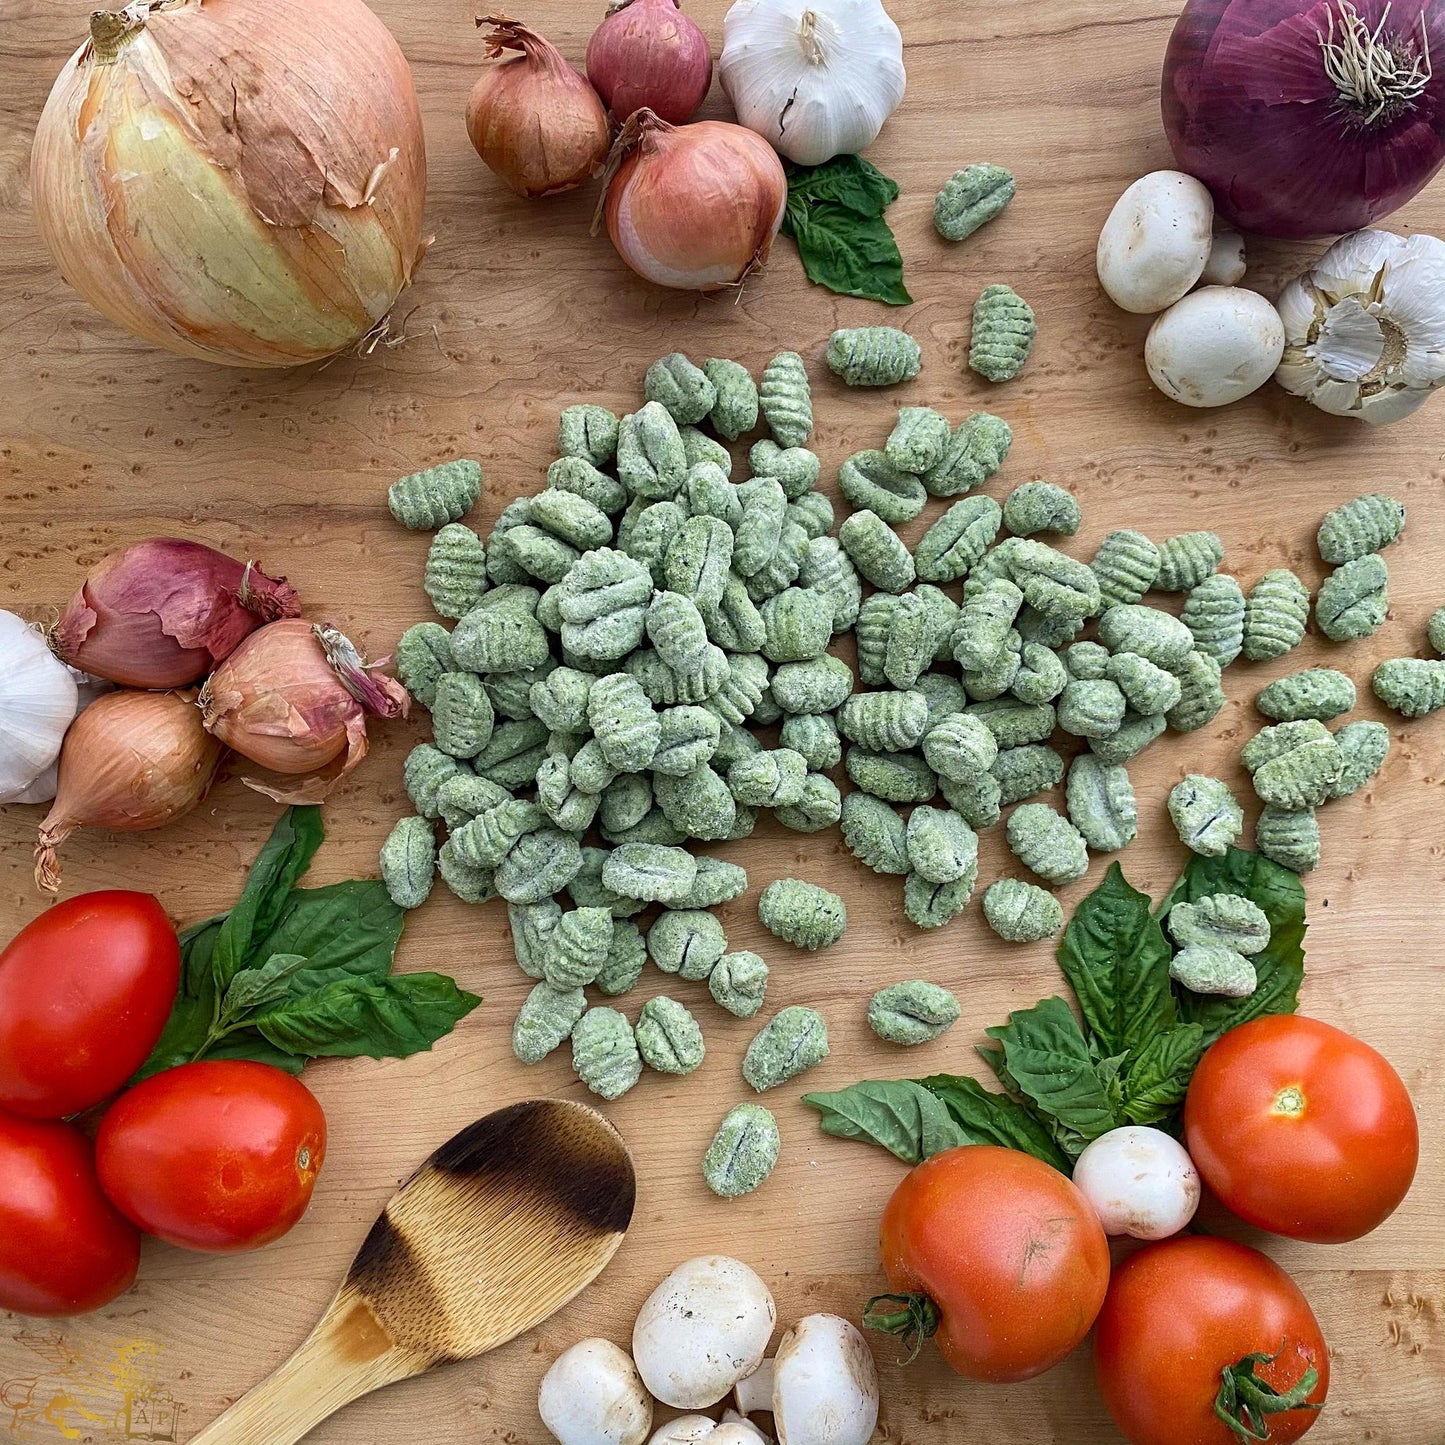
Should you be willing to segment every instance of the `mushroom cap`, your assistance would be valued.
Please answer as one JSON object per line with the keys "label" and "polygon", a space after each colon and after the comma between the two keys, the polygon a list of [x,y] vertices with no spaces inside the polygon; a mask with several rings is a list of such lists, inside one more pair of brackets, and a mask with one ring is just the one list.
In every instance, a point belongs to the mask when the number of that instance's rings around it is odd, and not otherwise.
{"label": "mushroom cap", "polygon": [[739,1379],[754,1371],[762,1360],[777,1319],[774,1303],[765,1283],[746,1264],[726,1256],[703,1256],[683,1262],[657,1286],[640,1310],[633,1332],[633,1356],[645,1385],[658,1400],[681,1410],[701,1410],[720,1401]]}
{"label": "mushroom cap", "polygon": [[1101,231],[1096,252],[1096,268],[1101,285],[1114,303],[1127,311],[1144,314],[1160,311],[1176,302],[1196,284],[1207,263],[1213,242],[1214,198],[1200,181],[1182,172],[1165,170],[1148,173],[1129,186],[1116,202]]}
{"label": "mushroom cap", "polygon": [[652,1425],[653,1404],[631,1359],[621,1348],[606,1339],[592,1338],[578,1342],[560,1355],[546,1372],[539,1387],[538,1410],[544,1424],[561,1445],[642,1445]]}
{"label": "mushroom cap", "polygon": [[1153,1240],[1171,1237],[1186,1226],[1199,1205],[1201,1189],[1200,1178],[1188,1153],[1172,1136],[1148,1126],[1124,1126],[1109,1131],[1090,1143],[1076,1162],[1072,1179],[1093,1205],[1107,1234]]}
{"label": "mushroom cap", "polygon": [[647,1445],[697,1445],[710,1439],[717,1428],[716,1422],[704,1415],[685,1415],[664,1424],[652,1436]]}
{"label": "mushroom cap", "polygon": [[878,1383],[873,1357],[864,1336],[848,1321],[835,1315],[815,1314],[802,1318],[782,1340],[773,1362],[773,1412],[780,1445],[867,1445],[873,1434],[878,1418]]}
{"label": "mushroom cap", "polygon": [[1195,407],[1216,407],[1234,402],[1256,390],[1273,374],[1284,352],[1285,330],[1279,314],[1266,298],[1244,288],[1208,285],[1184,297],[1155,319],[1146,339],[1145,362],[1153,384],[1174,400]]}

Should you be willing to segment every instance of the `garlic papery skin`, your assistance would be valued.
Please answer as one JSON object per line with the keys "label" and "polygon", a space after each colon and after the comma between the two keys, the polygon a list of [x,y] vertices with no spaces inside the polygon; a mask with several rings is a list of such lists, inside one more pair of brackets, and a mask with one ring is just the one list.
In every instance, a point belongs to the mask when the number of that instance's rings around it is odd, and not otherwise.
{"label": "garlic papery skin", "polygon": [[77,712],[78,689],[70,670],[53,656],[41,632],[13,613],[0,610],[0,803],[49,801],[44,793],[44,777],[55,765],[66,730]]}
{"label": "garlic papery skin", "polygon": [[839,154],[856,154],[871,144],[904,96],[905,84],[901,34],[879,0],[735,0],[724,21],[724,45],[719,65],[720,80],[742,124],[764,136],[782,155],[801,165],[817,165]]}
{"label": "garlic papery skin", "polygon": [[1345,236],[1335,243],[1312,269],[1287,285],[1277,304],[1285,329],[1287,346],[1275,376],[1280,385],[1329,414],[1354,417],[1377,425],[1400,420],[1420,408],[1433,390],[1445,383],[1445,242],[1423,233],[1406,237],[1368,228]]}

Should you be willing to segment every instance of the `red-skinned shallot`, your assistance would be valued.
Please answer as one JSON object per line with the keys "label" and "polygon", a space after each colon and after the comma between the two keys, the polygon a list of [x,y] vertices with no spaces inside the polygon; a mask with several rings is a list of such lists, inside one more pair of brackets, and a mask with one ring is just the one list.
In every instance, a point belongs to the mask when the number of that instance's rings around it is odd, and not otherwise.
{"label": "red-skinned shallot", "polygon": [[586,54],[587,77],[615,118],[624,119],[645,106],[669,123],[680,124],[691,119],[706,98],[712,79],[712,59],[706,35],[680,8],[681,0],[614,0],[589,42]]}
{"label": "red-skinned shallot", "polygon": [[283,619],[255,631],[211,674],[200,694],[205,729],[242,756],[268,770],[288,776],[311,775],[294,784],[274,786],[246,777],[246,785],[279,802],[319,803],[363,760],[368,750],[367,713],[389,718],[406,716],[410,700],[401,684],[374,671],[380,664],[366,664],[352,643],[337,630],[298,619]]}
{"label": "red-skinned shallot", "polygon": [[300,600],[284,578],[270,578],[252,562],[241,562],[203,544],[181,539],[155,537],[110,554],[92,568],[51,634],[52,649],[61,660],[87,673],[128,687],[166,689],[198,682],[249,634],[267,621],[300,615]]}

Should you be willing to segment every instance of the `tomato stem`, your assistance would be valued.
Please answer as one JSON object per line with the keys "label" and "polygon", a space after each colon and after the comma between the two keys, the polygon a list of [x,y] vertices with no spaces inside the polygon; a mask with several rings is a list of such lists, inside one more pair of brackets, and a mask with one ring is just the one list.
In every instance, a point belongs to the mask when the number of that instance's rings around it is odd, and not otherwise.
{"label": "tomato stem", "polygon": [[[935,1334],[940,1322],[937,1306],[927,1295],[916,1293],[903,1294],[886,1294],[875,1296],[866,1303],[862,1318],[865,1327],[900,1337],[909,1352],[902,1363],[911,1363],[919,1354],[925,1341]],[[898,1309],[884,1310],[877,1307],[886,1304],[898,1305]]]}
{"label": "tomato stem", "polygon": [[1214,1404],[1214,1413],[1241,1442],[1264,1442],[1270,1439],[1268,1416],[1299,1409],[1320,1410],[1321,1405],[1307,1402],[1318,1383],[1318,1371],[1311,1365],[1289,1391],[1281,1392],[1257,1375],[1255,1367],[1273,1363],[1285,1349],[1284,1342],[1275,1354],[1251,1353],[1222,1371],[1221,1385]]}

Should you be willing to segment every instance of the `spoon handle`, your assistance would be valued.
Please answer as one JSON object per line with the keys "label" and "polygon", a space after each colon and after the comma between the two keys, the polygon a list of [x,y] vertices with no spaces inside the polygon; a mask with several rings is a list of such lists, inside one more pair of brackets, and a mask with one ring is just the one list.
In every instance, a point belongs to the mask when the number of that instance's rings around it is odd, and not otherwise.
{"label": "spoon handle", "polygon": [[429,1368],[432,1360],[396,1346],[362,1297],[344,1288],[308,1337],[289,1358],[192,1439],[191,1445],[294,1445],[322,1421],[358,1397]]}

